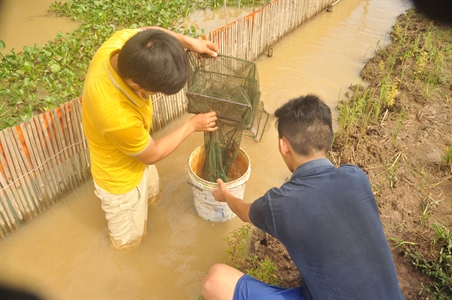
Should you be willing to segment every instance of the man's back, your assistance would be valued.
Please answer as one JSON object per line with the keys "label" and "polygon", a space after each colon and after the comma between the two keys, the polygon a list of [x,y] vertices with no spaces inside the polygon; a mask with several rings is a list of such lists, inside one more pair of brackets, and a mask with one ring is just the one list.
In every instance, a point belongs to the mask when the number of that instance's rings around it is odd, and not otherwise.
{"label": "man's back", "polygon": [[261,198],[255,201],[250,208],[250,220],[259,228],[275,236],[286,246],[303,279],[306,299],[403,299],[399,286],[394,264],[381,224],[377,206],[367,176],[357,166],[347,165],[336,168],[326,159],[318,159],[304,164],[296,169],[290,181],[278,189],[271,189]]}

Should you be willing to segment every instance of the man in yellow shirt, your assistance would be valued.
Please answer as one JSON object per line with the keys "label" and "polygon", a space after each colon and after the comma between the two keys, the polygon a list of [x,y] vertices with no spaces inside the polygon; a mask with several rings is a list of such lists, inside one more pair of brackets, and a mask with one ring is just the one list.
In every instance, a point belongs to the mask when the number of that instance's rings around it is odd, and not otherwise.
{"label": "man in yellow shirt", "polygon": [[85,135],[87,139],[96,194],[101,200],[108,224],[110,241],[114,249],[124,249],[138,246],[146,233],[148,202],[153,202],[159,193],[159,177],[154,164],[169,155],[194,131],[216,131],[216,112],[195,115],[172,133],[158,140],[153,140],[149,133],[152,122],[152,104],[149,100],[150,96],[157,93],[174,94],[180,91],[186,83],[188,72],[188,65],[185,49],[215,57],[218,51],[217,46],[212,42],[193,38],[158,27],[145,27],[138,29],[126,29],[117,32],[101,46],[92,59],[84,84],[82,111],[82,122]]}

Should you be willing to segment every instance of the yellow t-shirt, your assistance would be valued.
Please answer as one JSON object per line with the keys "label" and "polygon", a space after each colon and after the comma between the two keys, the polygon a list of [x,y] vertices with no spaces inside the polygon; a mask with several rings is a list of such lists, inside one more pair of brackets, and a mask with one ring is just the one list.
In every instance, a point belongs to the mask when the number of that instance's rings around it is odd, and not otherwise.
{"label": "yellow t-shirt", "polygon": [[149,100],[141,97],[120,78],[110,65],[110,57],[119,51],[127,40],[140,31],[139,29],[125,29],[117,32],[101,46],[92,59],[85,81],[82,102],[82,122],[89,149],[91,164],[91,170],[94,180],[99,187],[112,194],[120,194],[130,191],[140,182],[145,169],[145,165],[133,157],[143,152],[148,146],[150,142],[150,137],[149,133],[152,120],[152,105]]}

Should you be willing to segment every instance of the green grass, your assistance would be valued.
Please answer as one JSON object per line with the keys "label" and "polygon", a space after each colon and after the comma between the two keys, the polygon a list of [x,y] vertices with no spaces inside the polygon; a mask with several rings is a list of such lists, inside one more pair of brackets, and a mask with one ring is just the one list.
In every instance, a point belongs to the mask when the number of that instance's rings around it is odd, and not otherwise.
{"label": "green grass", "polygon": [[431,250],[428,255],[422,252],[416,244],[405,241],[395,240],[396,246],[401,248],[404,250],[405,256],[410,258],[414,266],[430,279],[431,282],[423,283],[422,288],[419,293],[419,295],[427,296],[427,299],[451,299],[452,295],[452,257],[451,253],[452,249],[452,232],[446,227],[440,224],[433,224],[431,227],[433,234],[431,238]]}
{"label": "green grass", "polygon": [[250,224],[246,224],[241,227],[231,232],[229,236],[224,239],[228,245],[225,263],[255,278],[268,284],[277,285],[281,282],[280,281],[276,274],[278,270],[274,262],[267,257],[259,259],[257,255],[249,255],[248,251],[250,236],[252,232],[252,228]]}

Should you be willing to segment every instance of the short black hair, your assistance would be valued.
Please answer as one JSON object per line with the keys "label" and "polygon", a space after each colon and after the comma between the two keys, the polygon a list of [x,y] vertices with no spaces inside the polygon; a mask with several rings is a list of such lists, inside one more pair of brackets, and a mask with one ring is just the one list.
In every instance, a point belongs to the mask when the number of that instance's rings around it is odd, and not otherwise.
{"label": "short black hair", "polygon": [[412,0],[417,10],[424,14],[427,18],[432,19],[440,23],[447,25],[452,26],[452,4],[451,0]]}
{"label": "short black hair", "polygon": [[334,135],[332,127],[332,117],[330,108],[316,95],[311,94],[290,100],[275,111],[277,129],[278,129],[279,138],[286,138],[295,152],[300,155],[311,155],[319,151],[324,151],[326,153],[330,150]]}
{"label": "short black hair", "polygon": [[142,88],[150,92],[159,92],[170,95],[178,92],[183,88],[186,83],[188,75],[188,63],[185,50],[180,42],[173,36],[163,31],[155,29],[148,29],[140,32],[129,39],[120,50],[118,60],[118,68],[120,76],[125,79],[131,79]]}

